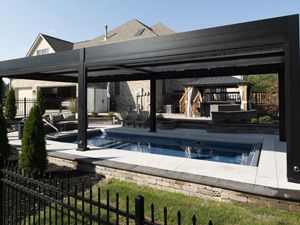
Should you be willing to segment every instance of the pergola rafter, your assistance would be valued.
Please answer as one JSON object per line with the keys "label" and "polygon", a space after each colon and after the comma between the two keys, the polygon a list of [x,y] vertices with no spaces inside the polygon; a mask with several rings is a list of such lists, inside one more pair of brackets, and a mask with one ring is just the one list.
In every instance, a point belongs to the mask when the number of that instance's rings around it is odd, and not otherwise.
{"label": "pergola rafter", "polygon": [[300,96],[299,86],[300,82],[299,31],[299,15],[287,16],[257,21],[187,32],[152,38],[142,39],[98,46],[89,48],[27,58],[18,59],[0,62],[0,77],[70,82],[78,82],[79,92],[79,108],[78,149],[82,150],[86,149],[86,139],[87,117],[86,100],[87,82],[96,82],[142,80],[150,80],[151,96],[150,130],[155,132],[156,79],[169,79],[246,74],[279,73],[280,113],[280,140],[287,141],[287,156],[288,168],[287,175],[290,181],[300,182],[300,174],[296,168],[300,168],[300,120],[300,107],[298,103]]}

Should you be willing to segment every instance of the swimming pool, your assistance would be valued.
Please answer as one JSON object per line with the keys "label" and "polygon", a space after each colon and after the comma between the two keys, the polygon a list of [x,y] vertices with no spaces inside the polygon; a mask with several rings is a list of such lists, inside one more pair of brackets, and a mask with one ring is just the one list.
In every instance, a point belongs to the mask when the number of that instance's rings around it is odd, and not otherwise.
{"label": "swimming pool", "polygon": [[[104,135],[105,134],[93,133],[88,134],[88,145],[103,148],[109,148],[153,154],[165,155],[174,157],[178,157],[219,162],[253,166],[257,166],[261,147],[261,143],[246,143],[224,142],[205,140],[197,140],[178,138],[151,136],[132,134],[118,133],[110,132]],[[63,138],[57,141],[73,143],[77,143],[77,139],[76,135],[71,137]]]}

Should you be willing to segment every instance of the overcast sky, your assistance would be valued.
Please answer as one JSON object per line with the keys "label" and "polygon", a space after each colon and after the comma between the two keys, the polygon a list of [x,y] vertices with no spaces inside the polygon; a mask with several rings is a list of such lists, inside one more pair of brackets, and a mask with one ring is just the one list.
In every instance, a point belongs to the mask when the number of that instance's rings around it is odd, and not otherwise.
{"label": "overcast sky", "polygon": [[281,16],[291,14],[298,14],[300,11],[300,0],[229,0],[211,0],[207,1],[199,0],[46,0],[3,0],[0,4],[0,60],[4,60],[14,58],[24,57],[38,34],[43,33],[73,42],[85,40],[93,38],[103,33],[105,23],[112,28],[124,23],[131,19],[135,18],[150,26],[155,24],[160,21],[177,32],[192,30],[260,19]]}

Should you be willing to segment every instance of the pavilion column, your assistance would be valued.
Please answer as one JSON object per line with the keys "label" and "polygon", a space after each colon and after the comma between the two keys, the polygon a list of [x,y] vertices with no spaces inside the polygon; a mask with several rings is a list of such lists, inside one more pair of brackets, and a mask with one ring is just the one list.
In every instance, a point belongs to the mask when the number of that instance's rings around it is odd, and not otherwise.
{"label": "pavilion column", "polygon": [[287,176],[289,182],[293,182],[300,183],[300,153],[299,149],[300,145],[300,105],[298,104],[300,96],[299,83],[300,85],[300,68],[299,61],[300,63],[299,46],[299,16],[295,17],[288,17],[288,42],[287,49],[285,53],[285,71],[284,75],[285,93],[285,108],[286,130],[287,152]]}
{"label": "pavilion column", "polygon": [[78,145],[77,150],[82,151],[87,150],[87,128],[88,124],[87,109],[87,71],[85,65],[85,49],[81,49],[80,52],[80,67],[78,73]]}
{"label": "pavilion column", "polygon": [[0,79],[0,84],[1,82],[0,89],[0,106],[2,106],[3,102],[3,88],[2,84],[3,80],[1,76]]}
{"label": "pavilion column", "polygon": [[279,135],[280,141],[286,141],[286,125],[285,102],[285,81],[284,70],[280,70],[278,74],[278,85],[279,91],[278,89],[279,97]]}
{"label": "pavilion column", "polygon": [[156,79],[152,78],[150,81],[150,130],[148,131],[152,132],[156,132]]}

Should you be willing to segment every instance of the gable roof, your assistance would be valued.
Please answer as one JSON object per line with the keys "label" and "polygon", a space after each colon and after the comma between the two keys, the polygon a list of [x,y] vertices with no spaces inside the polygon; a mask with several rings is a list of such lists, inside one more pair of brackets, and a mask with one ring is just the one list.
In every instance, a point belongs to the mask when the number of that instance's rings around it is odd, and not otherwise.
{"label": "gable roof", "polygon": [[238,85],[247,84],[249,83],[249,81],[243,80],[235,77],[229,76],[220,76],[218,77],[209,77],[201,78],[194,80],[186,85],[186,86],[197,87],[208,87],[225,86],[234,86]]}
{"label": "gable roof", "polygon": [[[108,36],[107,40],[104,40],[105,35],[104,34],[94,39],[89,40],[75,43],[44,34],[39,34],[35,41],[26,55],[27,57],[36,44],[39,38],[44,38],[53,49],[56,52],[64,51],[69,50],[90,47],[118,42],[128,41],[131,40],[145,38],[158,36],[171,34],[176,32],[161,23],[159,23],[151,27],[148,26],[136,19],[133,19],[109,31],[108,32]],[[138,31],[142,31],[139,33],[138,35]]]}
{"label": "gable roof", "polygon": [[166,35],[171,34],[176,32],[174,31],[168,27],[161,23],[158,23],[151,27],[152,30],[160,36],[162,35]]}
{"label": "gable roof", "polygon": [[[174,31],[160,23],[151,28],[143,23],[136,19],[133,19],[124,24],[121,25],[109,31],[108,30],[108,35],[107,40],[104,40],[105,35],[104,34],[94,39],[86,41],[75,43],[74,44],[73,49],[76,49],[101,45],[117,42],[120,42],[132,40],[157,36],[170,34],[175,33]],[[143,30],[140,35],[136,35],[137,31],[141,29],[142,30]]]}
{"label": "gable roof", "polygon": [[43,34],[41,34],[49,44],[54,50],[56,52],[70,50],[74,49],[73,48],[73,43],[69,42],[70,41],[63,40],[58,38]]}

